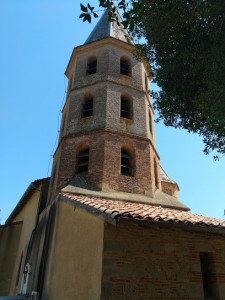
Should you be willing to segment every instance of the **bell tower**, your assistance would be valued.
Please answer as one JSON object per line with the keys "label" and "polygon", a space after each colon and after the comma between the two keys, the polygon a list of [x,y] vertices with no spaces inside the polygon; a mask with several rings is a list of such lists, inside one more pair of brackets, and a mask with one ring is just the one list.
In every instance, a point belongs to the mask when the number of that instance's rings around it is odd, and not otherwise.
{"label": "bell tower", "polygon": [[[72,182],[73,186],[78,186],[99,191],[122,192],[140,194],[153,197],[155,192],[162,190],[161,169],[159,162],[159,156],[156,150],[154,122],[154,115],[148,90],[150,90],[148,72],[149,65],[134,58],[133,53],[135,47],[127,31],[115,22],[108,22],[108,12],[106,11],[101,18],[84,44],[74,49],[65,73],[69,80],[66,101],[62,113],[61,130],[57,149],[54,155],[49,195],[49,200],[62,188]],[[172,180],[166,188],[172,196],[177,196],[178,186]]]}

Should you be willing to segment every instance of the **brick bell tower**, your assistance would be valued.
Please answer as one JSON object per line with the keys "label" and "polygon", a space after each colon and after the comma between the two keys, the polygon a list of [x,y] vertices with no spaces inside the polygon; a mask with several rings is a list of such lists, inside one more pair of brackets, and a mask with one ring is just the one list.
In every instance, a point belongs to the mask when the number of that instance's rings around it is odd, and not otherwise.
{"label": "brick bell tower", "polygon": [[57,194],[61,189],[69,184],[82,188],[105,192],[122,192],[131,193],[153,197],[157,191],[162,191],[177,198],[178,187],[176,183],[169,179],[159,165],[159,156],[156,150],[154,123],[154,115],[149,94],[147,93],[149,89],[148,64],[135,59],[132,53],[135,47],[127,31],[116,23],[108,22],[108,12],[106,11],[103,15],[86,41],[84,45],[79,46],[74,49],[65,73],[69,80],[66,102],[63,109],[60,134],[58,146],[54,155],[49,194],[49,200]]}

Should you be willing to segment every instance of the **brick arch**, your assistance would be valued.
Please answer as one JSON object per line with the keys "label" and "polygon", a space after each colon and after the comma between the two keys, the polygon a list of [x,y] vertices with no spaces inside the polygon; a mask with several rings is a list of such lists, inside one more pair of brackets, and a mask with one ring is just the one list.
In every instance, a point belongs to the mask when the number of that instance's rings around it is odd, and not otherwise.
{"label": "brick arch", "polygon": [[[75,173],[83,173],[87,174],[88,172],[89,165],[90,149],[90,143],[89,141],[85,141],[81,143],[77,146],[76,153],[76,160],[75,169]],[[81,163],[86,163],[87,165],[82,166]],[[79,155],[83,155],[83,154],[87,156],[82,157]]]}
{"label": "brick arch", "polygon": [[130,159],[126,159],[128,166],[129,166],[132,168],[128,171],[130,171],[130,176],[135,176],[136,168],[136,160],[135,149],[132,144],[127,143],[123,143],[121,146],[121,172],[122,170],[122,154],[123,152],[129,155],[130,157]]}
{"label": "brick arch", "polygon": [[95,74],[97,71],[97,62],[98,60],[96,55],[92,55],[88,57],[87,62],[87,67],[86,74],[89,75]]}
{"label": "brick arch", "polygon": [[83,96],[82,106],[81,111],[81,118],[84,118],[89,117],[93,115],[94,96],[95,95],[91,92],[86,92]]}
{"label": "brick arch", "polygon": [[133,119],[133,99],[131,95],[127,93],[121,93],[120,101],[121,109],[120,116],[127,119]]}
{"label": "brick arch", "polygon": [[120,57],[120,73],[121,75],[130,76],[131,78],[132,74],[131,65],[131,61],[130,57],[129,57],[125,55],[124,55]]}

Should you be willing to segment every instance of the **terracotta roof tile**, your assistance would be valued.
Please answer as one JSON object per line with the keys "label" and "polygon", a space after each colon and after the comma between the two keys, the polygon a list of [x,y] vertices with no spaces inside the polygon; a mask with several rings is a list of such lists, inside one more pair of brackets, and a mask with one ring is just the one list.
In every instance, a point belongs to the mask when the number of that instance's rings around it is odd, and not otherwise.
{"label": "terracotta roof tile", "polygon": [[213,218],[207,217],[189,212],[185,211],[167,208],[145,204],[130,202],[125,202],[100,198],[93,197],[82,195],[78,195],[67,193],[61,193],[60,195],[75,203],[84,205],[90,208],[96,209],[98,211],[105,214],[114,219],[117,219],[122,217],[137,220],[146,220],[158,222],[177,223],[189,225],[196,225],[206,227],[221,229],[225,229],[225,221],[220,220]]}

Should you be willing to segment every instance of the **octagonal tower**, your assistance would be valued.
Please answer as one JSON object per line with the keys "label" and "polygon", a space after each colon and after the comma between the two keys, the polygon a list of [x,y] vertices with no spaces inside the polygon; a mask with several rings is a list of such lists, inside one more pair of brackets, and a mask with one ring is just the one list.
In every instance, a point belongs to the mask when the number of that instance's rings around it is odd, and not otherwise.
{"label": "octagonal tower", "polygon": [[154,122],[154,115],[149,94],[149,65],[144,61],[138,61],[133,54],[135,47],[127,31],[122,27],[108,21],[108,12],[106,11],[103,15],[86,41],[84,45],[79,46],[74,49],[65,73],[69,80],[66,101],[63,109],[59,142],[54,157],[49,195],[49,200],[61,189],[69,184],[87,189],[109,192],[115,191],[138,194],[154,197],[155,192],[163,189],[167,194],[177,197],[178,187],[176,183],[169,179],[162,183],[162,171],[159,162],[159,156],[156,150]]}

